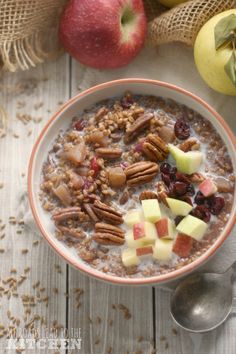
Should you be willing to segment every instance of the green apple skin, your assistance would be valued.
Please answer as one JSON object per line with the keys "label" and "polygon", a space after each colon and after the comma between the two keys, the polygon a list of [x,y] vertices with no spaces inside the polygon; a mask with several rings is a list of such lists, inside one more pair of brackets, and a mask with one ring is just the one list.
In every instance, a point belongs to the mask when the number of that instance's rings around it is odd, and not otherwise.
{"label": "green apple skin", "polygon": [[176,6],[189,0],[159,0],[160,3],[167,7],[171,8]]}
{"label": "green apple skin", "polygon": [[216,25],[221,19],[226,17],[232,14],[236,14],[236,9],[225,11],[215,16],[206,23],[201,29],[196,39],[194,46],[194,56],[196,65],[199,72],[204,81],[213,89],[221,93],[228,95],[236,96],[236,88],[226,73],[224,67],[229,60],[232,54],[232,50],[228,47],[215,50],[215,43],[214,30]]}

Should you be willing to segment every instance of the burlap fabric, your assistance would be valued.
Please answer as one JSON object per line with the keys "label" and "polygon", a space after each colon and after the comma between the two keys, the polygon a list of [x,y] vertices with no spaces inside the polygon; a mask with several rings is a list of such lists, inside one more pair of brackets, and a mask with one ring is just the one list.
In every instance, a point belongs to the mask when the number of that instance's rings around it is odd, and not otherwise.
{"label": "burlap fabric", "polygon": [[0,60],[1,66],[10,71],[14,71],[19,68],[23,70],[42,62],[47,58],[53,56],[58,53],[59,47],[57,39],[57,27],[59,20],[59,15],[66,0],[0,0]]}
{"label": "burlap fabric", "polygon": [[[149,23],[148,38],[149,45],[157,45],[174,41],[181,42],[191,46],[194,44],[197,35],[202,26],[213,16],[225,10],[236,8],[236,0],[193,0],[182,4],[168,11],[157,17]],[[157,1],[159,0],[152,0]]]}
{"label": "burlap fabric", "polygon": [[[67,0],[0,0],[0,66],[12,72],[18,69],[24,70],[43,62],[45,59],[54,57],[59,53],[60,49],[57,38],[57,30],[59,21],[60,13]],[[179,41],[189,45],[193,44],[197,34],[202,25],[210,18],[216,14],[224,10],[236,7],[236,0],[193,0],[183,4],[169,11],[158,3],[158,0],[144,0],[145,9],[150,22],[148,36],[148,40],[152,45],[156,45],[173,41]]]}

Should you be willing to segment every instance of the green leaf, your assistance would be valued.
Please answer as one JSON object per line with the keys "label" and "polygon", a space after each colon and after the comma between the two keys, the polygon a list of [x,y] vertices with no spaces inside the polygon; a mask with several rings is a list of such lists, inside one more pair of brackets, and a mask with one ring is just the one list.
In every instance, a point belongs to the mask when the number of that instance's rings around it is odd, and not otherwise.
{"label": "green leaf", "polygon": [[215,32],[214,30],[215,38],[215,46],[216,50],[220,48],[223,45],[230,41],[235,39],[236,23],[236,14],[232,14],[220,20],[215,27]]}
{"label": "green leaf", "polygon": [[225,66],[225,71],[231,80],[235,87],[236,87],[236,54],[234,50],[229,60]]}

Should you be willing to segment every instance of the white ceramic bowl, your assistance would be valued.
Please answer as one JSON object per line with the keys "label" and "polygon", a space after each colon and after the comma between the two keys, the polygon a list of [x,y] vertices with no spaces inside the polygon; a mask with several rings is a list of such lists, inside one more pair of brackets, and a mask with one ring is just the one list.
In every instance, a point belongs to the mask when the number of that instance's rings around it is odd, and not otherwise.
{"label": "white ceramic bowl", "polygon": [[192,263],[172,272],[162,275],[144,278],[122,278],[103,273],[94,269],[80,260],[76,253],[61,242],[57,240],[54,234],[54,225],[50,218],[50,214],[45,212],[41,206],[38,194],[40,187],[40,174],[42,167],[44,161],[52,144],[60,129],[67,129],[73,116],[101,100],[121,95],[128,90],[136,94],[161,96],[165,98],[170,98],[195,110],[212,123],[222,138],[228,149],[233,163],[234,171],[236,171],[236,140],[233,134],[221,116],[214,111],[206,102],[191,93],[173,85],[152,80],[140,79],[123,79],[102,84],[91,88],[77,95],[64,104],[60,110],[54,114],[42,131],[33,149],[29,164],[28,179],[28,187],[29,199],[33,215],[37,225],[44,237],[57,253],[76,268],[86,273],[102,280],[117,284],[136,285],[154,284],[162,282],[167,282],[190,272],[207,260],[213,255],[227,237],[235,223],[236,219],[236,203],[235,196],[231,215],[223,231],[219,236],[215,243],[201,256]]}

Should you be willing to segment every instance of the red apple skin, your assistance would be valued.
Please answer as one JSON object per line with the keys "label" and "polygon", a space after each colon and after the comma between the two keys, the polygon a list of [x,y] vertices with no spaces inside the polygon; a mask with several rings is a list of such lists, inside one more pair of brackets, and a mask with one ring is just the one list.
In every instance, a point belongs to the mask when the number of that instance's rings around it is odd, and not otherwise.
{"label": "red apple skin", "polygon": [[214,183],[211,178],[207,178],[199,185],[199,189],[205,197],[211,196],[217,192],[217,188],[215,184]]}
{"label": "red apple skin", "polygon": [[155,223],[156,228],[158,235],[159,238],[164,238],[162,237],[168,236],[169,232],[168,234],[168,219],[166,218],[162,218],[164,219],[161,219]]}
{"label": "red apple skin", "polygon": [[174,245],[173,248],[173,252],[179,256],[184,258],[188,257],[192,248],[193,243],[193,239],[190,237],[184,234],[178,234]]}
{"label": "red apple skin", "polygon": [[[83,64],[89,66],[100,69],[108,69],[115,68],[127,65],[138,53],[144,45],[147,27],[147,23],[142,0],[70,0],[62,15],[59,28],[59,39],[68,53]],[[121,21],[122,11],[129,3],[135,16],[135,23],[130,31],[128,40],[122,40],[122,34]]]}
{"label": "red apple skin", "polygon": [[136,250],[136,254],[138,257],[142,256],[149,255],[153,254],[153,250],[152,246],[148,246],[148,247],[137,248]]}
{"label": "red apple skin", "polygon": [[144,225],[143,223],[140,223],[133,225],[133,234],[134,240],[136,240],[144,237],[145,236],[145,232]]}

